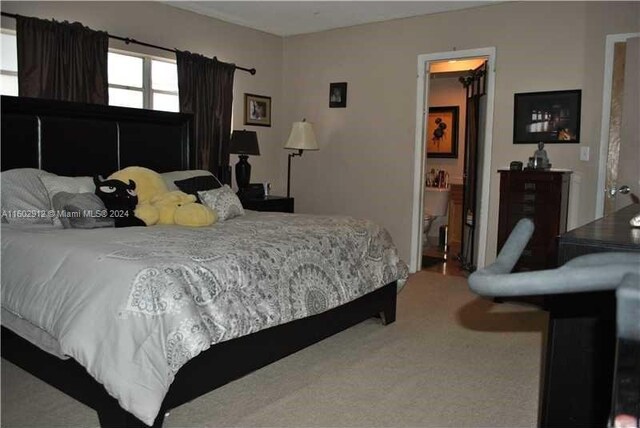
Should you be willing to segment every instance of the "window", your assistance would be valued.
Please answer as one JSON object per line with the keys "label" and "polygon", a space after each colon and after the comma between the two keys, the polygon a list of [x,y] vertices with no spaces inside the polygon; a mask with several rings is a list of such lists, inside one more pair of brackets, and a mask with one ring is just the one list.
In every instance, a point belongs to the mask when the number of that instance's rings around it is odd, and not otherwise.
{"label": "window", "polygon": [[144,108],[143,66],[144,62],[143,58],[139,57],[111,52],[108,52],[109,105],[137,108]]}
{"label": "window", "polygon": [[[109,51],[108,56],[109,105],[179,112],[177,73],[177,65],[172,61],[116,51]],[[0,94],[18,96],[17,57],[17,44],[15,32],[3,29],[0,35]]]}
{"label": "window", "polygon": [[0,50],[1,54],[0,59],[0,94],[5,95],[18,96],[17,59],[17,43],[15,33],[4,30],[0,34]]}
{"label": "window", "polygon": [[178,112],[179,108],[177,74],[177,68],[174,62],[152,58],[148,56],[142,56],[113,51],[108,53],[109,104],[113,105],[137,108],[142,108]]}

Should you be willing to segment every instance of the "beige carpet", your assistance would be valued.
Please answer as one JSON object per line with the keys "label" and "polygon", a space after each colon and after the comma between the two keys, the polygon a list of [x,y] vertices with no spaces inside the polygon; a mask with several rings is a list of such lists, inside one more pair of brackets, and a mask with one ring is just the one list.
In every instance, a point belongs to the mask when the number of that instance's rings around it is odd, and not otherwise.
{"label": "beige carpet", "polygon": [[[263,426],[304,427],[308,426],[411,427],[529,427],[536,426],[541,357],[542,332],[546,324],[546,313],[514,304],[496,305],[476,297],[466,288],[466,279],[424,272],[412,276],[399,297],[397,322],[387,327],[372,319],[251,374],[172,411],[164,425],[170,427],[244,427]],[[97,416],[92,410],[37,380],[11,364],[2,360],[2,427],[98,426]]]}

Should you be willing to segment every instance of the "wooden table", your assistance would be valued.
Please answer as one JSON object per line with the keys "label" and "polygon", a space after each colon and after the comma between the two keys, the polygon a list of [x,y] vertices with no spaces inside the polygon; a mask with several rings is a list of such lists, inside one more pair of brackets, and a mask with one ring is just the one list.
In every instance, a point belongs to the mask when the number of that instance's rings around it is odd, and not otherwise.
{"label": "wooden table", "polygon": [[590,253],[618,251],[640,251],[640,229],[630,227],[629,220],[634,216],[640,213],[640,204],[633,204],[607,216],[565,233],[560,236],[558,249],[559,255],[558,260],[560,264],[581,255]]}
{"label": "wooden table", "polygon": [[[540,427],[573,427],[606,426],[611,407],[616,341],[616,309],[615,292],[610,291],[577,293],[547,296],[546,303],[549,310],[549,323],[546,347],[546,359],[544,371],[544,383],[540,413]],[[563,234],[559,237],[558,260],[560,266],[574,257],[590,253],[618,251],[629,252],[640,252],[640,229],[632,229],[629,225],[629,220],[640,211],[640,205],[635,204],[610,215]]]}

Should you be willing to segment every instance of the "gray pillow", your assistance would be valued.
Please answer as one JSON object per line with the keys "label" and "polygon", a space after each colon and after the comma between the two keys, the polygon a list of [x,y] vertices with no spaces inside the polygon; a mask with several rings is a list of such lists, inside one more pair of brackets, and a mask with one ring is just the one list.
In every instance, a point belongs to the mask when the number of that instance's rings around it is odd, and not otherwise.
{"label": "gray pillow", "polygon": [[52,219],[47,212],[51,209],[51,203],[46,189],[41,181],[40,177],[53,175],[43,170],[28,168],[20,168],[5,171],[1,173],[0,177],[1,185],[1,205],[3,222],[14,224],[52,224]]}
{"label": "gray pillow", "polygon": [[[59,176],[51,174],[49,175],[41,176],[40,179],[45,188],[53,206],[53,196],[60,192],[66,192],[74,194],[89,192],[93,193],[95,190],[95,185],[92,177],[75,177]],[[52,220],[54,225],[59,226],[61,225],[61,221],[54,211],[55,215]]]}
{"label": "gray pillow", "polygon": [[202,203],[217,212],[219,219],[223,221],[236,217],[245,215],[241,202],[238,197],[229,186],[226,184],[219,188],[205,191],[198,191],[198,196]]}
{"label": "gray pillow", "polygon": [[70,228],[89,229],[107,227],[114,227],[115,224],[113,219],[106,216],[106,208],[102,200],[96,195],[92,193],[80,193],[58,192],[53,197],[53,207],[60,215],[58,217],[65,229]]}

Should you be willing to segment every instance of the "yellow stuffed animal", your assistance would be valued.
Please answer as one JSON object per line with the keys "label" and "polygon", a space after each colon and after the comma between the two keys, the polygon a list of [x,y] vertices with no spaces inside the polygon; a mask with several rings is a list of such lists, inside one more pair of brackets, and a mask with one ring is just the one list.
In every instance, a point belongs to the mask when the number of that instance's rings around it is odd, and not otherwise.
{"label": "yellow stuffed animal", "polygon": [[128,183],[129,180],[133,180],[136,184],[136,192],[138,196],[138,204],[150,203],[154,197],[167,193],[168,189],[161,175],[147,168],[134,166],[132,167],[127,167],[112,174],[108,179],[116,179]]}
{"label": "yellow stuffed animal", "polygon": [[187,226],[196,226],[209,225],[215,223],[218,219],[217,213],[204,205],[196,203],[196,196],[179,191],[173,191],[153,198],[151,205],[158,208],[159,218],[157,224],[177,224]]}
{"label": "yellow stuffed animal", "polygon": [[138,204],[135,210],[135,215],[144,221],[148,226],[156,224],[175,224],[194,227],[211,225],[218,220],[217,213],[210,208],[196,202],[196,197],[180,191],[169,192],[161,175],[149,169],[141,167],[127,167],[111,175],[108,179],[116,179],[127,183],[132,179],[136,184],[136,191],[138,195]]}

